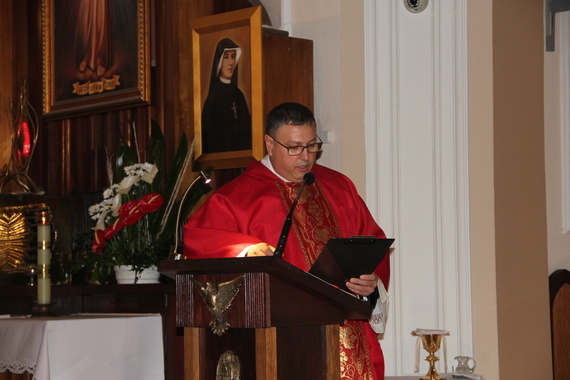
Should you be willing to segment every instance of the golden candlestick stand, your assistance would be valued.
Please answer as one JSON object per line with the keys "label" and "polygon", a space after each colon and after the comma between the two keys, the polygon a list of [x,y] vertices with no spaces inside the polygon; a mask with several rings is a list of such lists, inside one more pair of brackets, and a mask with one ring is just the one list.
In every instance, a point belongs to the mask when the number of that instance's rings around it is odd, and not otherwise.
{"label": "golden candlestick stand", "polygon": [[429,356],[425,357],[425,360],[429,362],[429,368],[427,374],[419,379],[424,380],[433,380],[446,379],[439,375],[434,364],[440,359],[434,354],[440,349],[442,340],[444,336],[449,335],[449,332],[444,330],[432,330],[416,329],[411,334],[420,338],[424,349],[429,353]]}

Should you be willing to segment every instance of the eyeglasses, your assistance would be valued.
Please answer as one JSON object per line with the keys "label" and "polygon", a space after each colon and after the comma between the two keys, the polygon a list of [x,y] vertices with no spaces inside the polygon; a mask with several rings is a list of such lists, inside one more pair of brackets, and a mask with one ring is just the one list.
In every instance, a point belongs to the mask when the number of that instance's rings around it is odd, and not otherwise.
{"label": "eyeglasses", "polygon": [[323,143],[319,136],[316,136],[318,142],[304,146],[298,145],[300,146],[294,146],[290,147],[283,144],[277,140],[273,137],[269,135],[273,140],[286,149],[289,156],[298,156],[302,154],[305,148],[310,153],[316,153],[320,151]]}

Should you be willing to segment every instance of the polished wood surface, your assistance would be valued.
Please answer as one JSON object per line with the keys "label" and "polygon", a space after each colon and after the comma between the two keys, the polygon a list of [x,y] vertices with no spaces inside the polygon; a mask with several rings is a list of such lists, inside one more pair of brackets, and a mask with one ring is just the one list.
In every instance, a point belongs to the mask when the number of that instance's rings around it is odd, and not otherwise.
{"label": "polished wood surface", "polygon": [[202,329],[190,328],[183,328],[184,340],[184,366],[185,370],[183,379],[192,379],[193,374],[198,374],[202,372],[202,368],[203,360],[200,356],[200,334],[203,333]]}
{"label": "polished wood surface", "polygon": [[264,117],[276,106],[284,102],[296,102],[304,105],[314,111],[313,45],[313,40],[289,37],[281,34],[272,33],[264,29],[263,37],[264,61],[263,67],[264,75]]}
{"label": "polished wood surface", "polygon": [[0,373],[0,380],[31,380],[33,379],[33,375],[28,372],[27,371],[21,374],[17,374],[6,371],[8,372]]}
{"label": "polished wood surface", "polygon": [[266,329],[255,329],[255,346],[256,366],[255,370],[257,379],[276,379],[277,377],[278,360],[277,351],[277,328],[268,328]]}
{"label": "polished wood surface", "polygon": [[564,269],[560,269],[553,272],[549,277],[550,309],[552,358],[553,362],[553,379],[556,380],[570,379],[570,278],[570,271]]}
{"label": "polished wood surface", "polygon": [[340,378],[340,367],[336,367],[335,364],[340,356],[340,325],[328,325],[326,329],[326,345],[325,349],[326,361],[326,366],[329,370],[327,373],[327,380],[331,380]]}

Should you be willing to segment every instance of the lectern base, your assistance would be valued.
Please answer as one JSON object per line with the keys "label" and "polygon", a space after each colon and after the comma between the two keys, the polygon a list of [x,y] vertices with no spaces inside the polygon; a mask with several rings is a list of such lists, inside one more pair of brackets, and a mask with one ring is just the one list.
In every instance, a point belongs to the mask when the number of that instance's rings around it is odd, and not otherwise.
{"label": "lectern base", "polygon": [[340,378],[339,329],[339,325],[328,325],[324,326],[296,326],[248,329],[230,329],[220,337],[216,336],[207,328],[184,328],[185,358],[185,380],[215,379],[222,365],[220,359],[224,353],[231,351],[239,360],[240,376],[241,380],[298,379],[335,380]]}

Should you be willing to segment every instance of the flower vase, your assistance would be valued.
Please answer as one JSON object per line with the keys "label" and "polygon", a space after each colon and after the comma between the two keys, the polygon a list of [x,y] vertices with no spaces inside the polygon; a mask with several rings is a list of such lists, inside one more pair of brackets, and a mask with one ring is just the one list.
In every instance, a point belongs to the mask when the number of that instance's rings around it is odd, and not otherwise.
{"label": "flower vase", "polygon": [[[118,284],[135,284],[135,272],[131,266],[122,265],[120,266],[114,266],[116,278]],[[159,283],[160,274],[156,265],[149,268],[145,268],[141,273],[138,273],[138,281],[136,281],[136,284],[146,284]]]}

